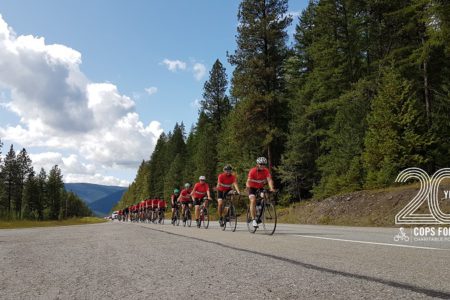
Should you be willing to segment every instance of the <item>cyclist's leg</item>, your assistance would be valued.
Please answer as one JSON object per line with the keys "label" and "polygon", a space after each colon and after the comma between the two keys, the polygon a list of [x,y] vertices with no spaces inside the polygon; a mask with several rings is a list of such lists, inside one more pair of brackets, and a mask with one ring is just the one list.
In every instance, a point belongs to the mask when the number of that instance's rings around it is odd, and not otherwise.
{"label": "cyclist's leg", "polygon": [[183,222],[187,221],[185,219],[185,211],[186,205],[185,203],[181,203],[181,215],[183,219]]}
{"label": "cyclist's leg", "polygon": [[200,216],[200,207],[201,201],[200,199],[196,199],[194,200],[195,214],[195,218],[198,223]]}
{"label": "cyclist's leg", "polygon": [[249,197],[250,213],[252,220],[255,220],[256,216],[256,189],[252,188],[250,188],[249,193]]}

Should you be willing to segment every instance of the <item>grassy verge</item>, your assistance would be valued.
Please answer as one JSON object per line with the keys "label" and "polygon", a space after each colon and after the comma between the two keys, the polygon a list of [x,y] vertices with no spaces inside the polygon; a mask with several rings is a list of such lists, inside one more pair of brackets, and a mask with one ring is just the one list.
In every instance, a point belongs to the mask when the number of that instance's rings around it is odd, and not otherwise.
{"label": "grassy verge", "polygon": [[73,218],[65,220],[59,221],[55,220],[47,221],[42,221],[20,220],[0,220],[0,229],[28,228],[33,227],[48,227],[59,226],[78,225],[89,224],[102,223],[108,221],[103,219],[94,217],[85,217],[81,218]]}

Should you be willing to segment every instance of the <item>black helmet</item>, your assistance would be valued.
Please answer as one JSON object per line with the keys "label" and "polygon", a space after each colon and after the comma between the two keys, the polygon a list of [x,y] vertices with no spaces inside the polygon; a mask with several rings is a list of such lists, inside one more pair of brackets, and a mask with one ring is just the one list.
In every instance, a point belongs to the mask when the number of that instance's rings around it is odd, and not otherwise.
{"label": "black helmet", "polygon": [[223,171],[232,171],[232,167],[230,165],[226,165],[223,169]]}

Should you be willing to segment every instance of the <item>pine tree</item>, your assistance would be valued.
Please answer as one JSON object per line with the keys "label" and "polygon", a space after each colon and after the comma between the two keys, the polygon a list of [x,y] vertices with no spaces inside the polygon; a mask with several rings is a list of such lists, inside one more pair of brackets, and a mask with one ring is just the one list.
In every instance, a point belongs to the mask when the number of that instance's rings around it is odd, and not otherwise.
{"label": "pine tree", "polygon": [[40,195],[38,180],[35,176],[34,170],[31,170],[28,175],[26,180],[24,183],[23,197],[22,218],[39,220],[40,218],[39,214],[39,210],[41,210]]}
{"label": "pine tree", "polygon": [[284,90],[283,67],[283,62],[288,52],[286,45],[287,36],[286,29],[292,21],[291,17],[287,15],[288,0],[243,0],[239,7],[238,17],[239,25],[237,29],[237,49],[234,54],[229,56],[229,62],[235,67],[232,80],[232,95],[237,101],[235,115],[231,123],[233,131],[236,137],[235,141],[242,154],[251,152],[268,156],[270,165],[278,163],[282,151],[284,132],[288,123],[285,118],[286,104],[280,94]]}
{"label": "pine tree", "polygon": [[32,170],[32,162],[25,148],[23,148],[17,156],[17,195],[15,199],[15,205],[16,213],[21,219],[22,205],[22,197],[25,179],[26,179],[28,175]]}
{"label": "pine tree", "polygon": [[13,210],[13,199],[16,199],[18,191],[17,188],[17,168],[18,170],[16,155],[12,144],[9,151],[6,156],[4,161],[3,174],[5,182],[5,190],[3,203],[5,201],[7,213],[11,218]]}
{"label": "pine tree", "polygon": [[193,174],[192,174],[194,181],[197,181],[199,176],[206,176],[207,181],[211,183],[216,174],[217,153],[216,150],[217,141],[215,128],[211,120],[207,117],[205,113],[201,112],[199,116],[198,122],[195,131],[195,150],[193,160],[195,167]]}
{"label": "pine tree", "polygon": [[49,208],[49,203],[47,195],[47,176],[46,172],[42,167],[41,169],[37,179],[37,183],[39,192],[38,195],[39,195],[38,204],[36,208],[39,220],[43,220],[44,218],[44,211],[48,206]]}
{"label": "pine tree", "polygon": [[[167,169],[166,161],[167,145],[168,139],[166,135],[162,133],[159,138],[150,159],[149,174],[150,172],[149,181],[149,190],[151,194],[150,197],[158,196],[162,196],[164,192],[164,179],[165,173]],[[135,201],[139,201],[136,198]]]}
{"label": "pine tree", "polygon": [[62,210],[61,212],[62,205],[64,185],[63,181],[63,177],[61,171],[56,164],[49,173],[47,184],[47,193],[50,204],[50,210],[49,215],[50,219],[56,220],[57,219],[61,219],[62,215],[61,216]]}
{"label": "pine tree", "polygon": [[221,62],[217,59],[214,64],[209,74],[210,76],[208,81],[204,83],[203,94],[203,99],[201,102],[201,111],[203,111],[209,119],[211,119],[217,131],[220,131],[222,127],[222,123],[225,117],[227,116],[231,109],[231,105],[229,100],[226,94],[227,84],[228,84],[226,71]]}
{"label": "pine tree", "polygon": [[430,143],[431,139],[425,139],[420,134],[421,128],[425,123],[424,117],[419,113],[417,99],[412,90],[412,83],[402,78],[396,70],[392,67],[383,71],[383,75],[376,96],[372,102],[371,111],[368,117],[368,128],[364,143],[365,147],[363,157],[367,175],[365,186],[371,188],[385,186],[392,184],[399,171],[404,168],[413,166],[418,167],[423,167],[427,161],[425,154],[426,146]]}
{"label": "pine tree", "polygon": [[339,104],[336,116],[325,145],[330,151],[326,154],[320,157],[317,161],[318,168],[321,173],[321,181],[314,189],[314,197],[321,198],[339,193],[352,191],[362,189],[365,177],[362,159],[362,155],[364,148],[364,140],[367,129],[367,115],[369,111],[371,101],[375,95],[376,85],[368,80],[361,80],[339,98]]}

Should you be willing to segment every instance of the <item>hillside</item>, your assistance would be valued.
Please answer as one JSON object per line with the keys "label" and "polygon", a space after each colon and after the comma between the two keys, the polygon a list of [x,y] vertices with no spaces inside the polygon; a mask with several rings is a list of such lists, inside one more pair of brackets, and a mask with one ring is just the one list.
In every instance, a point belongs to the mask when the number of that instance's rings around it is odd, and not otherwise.
{"label": "hillside", "polygon": [[67,191],[71,191],[73,192],[86,202],[89,207],[96,215],[103,216],[108,214],[112,208],[120,199],[127,188],[118,186],[108,186],[95,184],[85,183],[66,183],[65,187]]}
{"label": "hillside", "polygon": [[[417,194],[419,187],[417,184],[374,190],[367,190],[333,196],[320,201],[316,200],[306,201],[292,205],[288,208],[279,210],[279,221],[282,222],[308,224],[321,224],[338,225],[361,226],[395,226],[395,215],[405,207]],[[439,203],[443,212],[450,213],[450,200],[442,197]],[[429,211],[426,203],[420,207],[418,212],[424,213]],[[440,188],[450,189],[450,184],[446,184]]]}
{"label": "hillside", "polygon": [[109,214],[109,213],[114,205],[116,205],[123,195],[125,191],[126,190],[119,190],[108,195],[93,202],[89,204],[89,206],[94,213],[98,215],[103,216]]}

